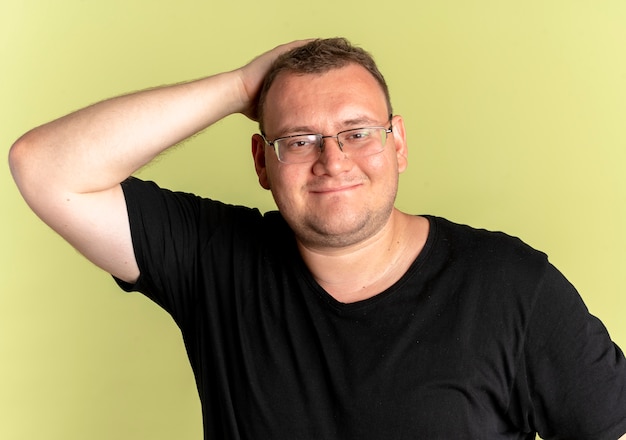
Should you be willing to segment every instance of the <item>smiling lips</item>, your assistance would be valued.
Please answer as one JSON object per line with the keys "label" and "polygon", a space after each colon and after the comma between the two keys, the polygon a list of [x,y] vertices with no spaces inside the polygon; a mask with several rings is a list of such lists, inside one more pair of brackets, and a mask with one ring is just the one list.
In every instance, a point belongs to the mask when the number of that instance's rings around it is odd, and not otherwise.
{"label": "smiling lips", "polygon": [[321,187],[317,187],[310,190],[311,193],[318,194],[326,194],[337,193],[351,190],[357,187],[361,186],[361,183],[351,183],[342,185],[335,186]]}

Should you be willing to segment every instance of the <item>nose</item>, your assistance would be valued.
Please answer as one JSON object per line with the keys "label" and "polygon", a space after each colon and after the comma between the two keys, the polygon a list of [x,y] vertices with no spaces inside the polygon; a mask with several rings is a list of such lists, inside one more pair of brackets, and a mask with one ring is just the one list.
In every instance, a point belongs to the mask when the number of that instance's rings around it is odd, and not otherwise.
{"label": "nose", "polygon": [[[320,160],[329,159],[336,159],[343,160],[349,158],[346,154],[343,149],[343,144],[339,140],[337,136],[326,136],[322,139],[322,143],[320,156]],[[331,142],[332,139],[335,142]]]}
{"label": "nose", "polygon": [[322,146],[321,144],[322,152],[325,148],[326,140],[329,139],[335,139],[336,142],[340,150],[343,151],[343,145],[341,141],[339,140],[338,135],[330,136],[323,136],[322,139]]}
{"label": "nose", "polygon": [[336,175],[349,170],[352,168],[353,163],[343,150],[341,142],[338,140],[337,136],[324,136],[320,155],[314,166],[314,173],[318,175],[325,174]]}

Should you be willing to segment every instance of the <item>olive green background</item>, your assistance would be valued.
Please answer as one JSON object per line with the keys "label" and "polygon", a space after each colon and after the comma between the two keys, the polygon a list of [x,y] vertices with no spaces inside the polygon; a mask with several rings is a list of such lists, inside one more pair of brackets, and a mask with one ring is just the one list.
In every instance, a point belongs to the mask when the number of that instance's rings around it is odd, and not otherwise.
{"label": "olive green background", "polygon": [[[293,39],[342,35],[372,52],[389,83],[396,113],[405,117],[410,151],[409,168],[402,177],[398,206],[407,212],[441,215],[458,222],[507,232],[548,253],[551,259],[578,288],[592,312],[603,319],[615,341],[626,348],[625,300],[626,272],[626,3],[622,0],[457,0],[404,0],[391,2],[324,0],[313,2],[243,0],[239,1],[161,0],[3,0],[0,7],[0,145],[5,155],[13,141],[29,128],[101,99],[139,89],[191,79],[238,67],[266,49]],[[140,295],[120,293],[110,277],[88,263],[31,213],[13,185],[7,165],[0,167],[1,220],[0,249],[0,438],[10,440],[201,439],[200,406],[179,331],[164,312]],[[139,174],[171,188],[194,192],[234,203],[273,209],[271,197],[257,185],[249,150],[255,124],[238,115],[229,117],[160,158]]]}

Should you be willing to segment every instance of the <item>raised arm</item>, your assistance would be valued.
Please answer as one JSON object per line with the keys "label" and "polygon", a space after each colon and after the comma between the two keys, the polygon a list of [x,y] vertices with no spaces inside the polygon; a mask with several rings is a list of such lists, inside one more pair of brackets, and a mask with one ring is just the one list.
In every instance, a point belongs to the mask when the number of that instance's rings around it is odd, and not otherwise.
{"label": "raised arm", "polygon": [[277,55],[301,43],[295,42],[274,49],[260,56],[242,68],[191,82],[148,90],[103,101],[29,131],[14,143],[10,151],[9,160],[13,176],[25,200],[38,216],[95,264],[123,280],[131,282],[137,279],[139,273],[132,246],[126,208],[120,182],[168,148],[232,113],[241,113],[253,118],[255,98],[267,70]]}

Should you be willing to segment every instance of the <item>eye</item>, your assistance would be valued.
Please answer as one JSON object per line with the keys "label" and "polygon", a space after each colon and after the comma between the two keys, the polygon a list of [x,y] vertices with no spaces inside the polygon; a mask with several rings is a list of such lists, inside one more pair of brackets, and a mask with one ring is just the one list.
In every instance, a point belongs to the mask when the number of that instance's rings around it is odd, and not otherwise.
{"label": "eye", "polygon": [[355,129],[344,133],[345,138],[346,142],[353,143],[358,143],[368,141],[371,137],[372,133],[370,129]]}
{"label": "eye", "polygon": [[297,138],[287,143],[287,147],[289,148],[293,148],[297,149],[306,147],[311,145],[315,143],[313,142],[312,142],[308,139]]}
{"label": "eye", "polygon": [[307,152],[316,148],[318,148],[319,140],[317,136],[313,135],[298,135],[296,136],[279,139],[280,148],[286,152],[292,153],[296,153]]}

